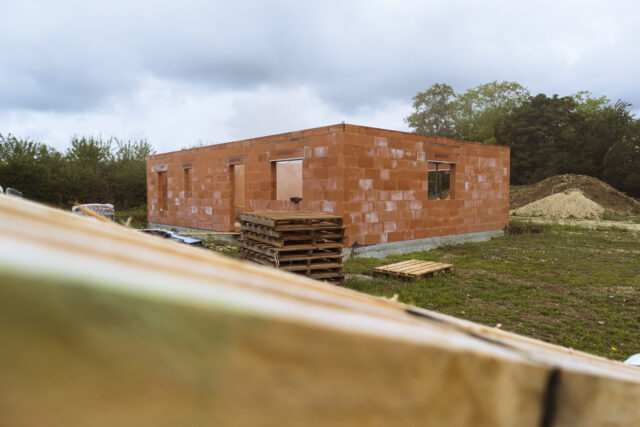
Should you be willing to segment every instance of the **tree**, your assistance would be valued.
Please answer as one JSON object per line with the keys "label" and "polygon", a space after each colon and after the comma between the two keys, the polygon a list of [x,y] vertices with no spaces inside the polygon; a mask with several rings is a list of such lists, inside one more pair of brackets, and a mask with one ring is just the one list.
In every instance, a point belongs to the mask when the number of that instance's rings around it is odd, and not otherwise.
{"label": "tree", "polygon": [[498,120],[496,128],[496,139],[499,144],[511,147],[511,175],[513,184],[529,184],[553,175],[573,172],[574,150],[577,139],[577,130],[580,118],[576,111],[576,101],[571,97],[560,97],[556,95],[550,98],[542,93],[534,97],[530,97],[522,106]]}
{"label": "tree", "polygon": [[619,100],[613,106],[607,97],[593,98],[589,92],[579,92],[572,97],[578,102],[576,109],[582,120],[576,149],[574,153],[574,162],[576,166],[576,173],[588,175],[603,179],[603,160],[610,147],[620,142],[628,133],[633,122],[633,117],[630,112],[631,104]]}
{"label": "tree", "polygon": [[456,112],[455,126],[457,138],[481,142],[496,143],[495,130],[497,121],[502,117],[520,107],[529,98],[529,91],[517,82],[501,82],[493,81],[468,90],[457,96],[454,107]]}
{"label": "tree", "polygon": [[155,152],[146,140],[121,142],[115,139],[117,148],[114,154],[114,159],[110,174],[110,185],[112,189],[113,199],[114,204],[117,209],[126,209],[140,206],[146,204],[146,157]]}
{"label": "tree", "polygon": [[529,91],[517,82],[501,82],[493,81],[468,90],[461,94],[456,95],[451,86],[444,84],[435,84],[425,91],[419,93],[413,97],[413,107],[415,111],[404,120],[417,133],[458,138],[482,142],[495,143],[495,126],[498,119],[522,105],[529,96]]}
{"label": "tree", "polygon": [[455,93],[451,86],[443,83],[436,83],[423,92],[420,92],[413,97],[413,107],[415,111],[412,114],[405,118],[405,122],[417,133],[445,137],[455,137]]}
{"label": "tree", "polygon": [[529,184],[553,175],[566,173],[581,174],[597,177],[630,194],[638,195],[640,191],[640,168],[637,149],[640,145],[640,125],[631,112],[631,104],[620,100],[613,104],[606,96],[594,97],[587,90],[568,96],[547,96],[543,94],[531,96],[526,88],[516,82],[492,81],[456,95],[451,86],[444,84],[435,84],[426,91],[418,93],[413,99],[414,112],[405,119],[414,132],[511,146],[511,175],[513,184]]}
{"label": "tree", "polygon": [[112,139],[104,140],[92,137],[72,137],[71,146],[64,155],[67,162],[65,170],[68,184],[67,191],[67,197],[68,203],[89,203],[94,202],[103,203],[110,202],[113,198],[109,181],[109,170],[113,164],[112,145]]}
{"label": "tree", "polygon": [[150,144],[145,140],[121,142],[114,138],[73,137],[71,141],[71,145],[64,156],[53,148],[42,143],[19,139],[11,135],[5,137],[0,133],[0,185],[19,189],[26,198],[67,208],[76,203],[103,202],[113,203],[117,209],[136,208],[146,204],[146,157],[155,152]]}
{"label": "tree", "polygon": [[61,154],[54,149],[44,144],[28,140],[19,139],[9,134],[6,138],[0,133],[0,186],[14,188],[22,192],[24,197],[48,203],[59,204],[62,200],[64,183],[59,171],[63,168],[64,162]]}
{"label": "tree", "polygon": [[603,177],[608,183],[634,197],[640,197],[640,122],[636,119],[629,128],[627,134],[609,148],[604,158],[603,165]]}

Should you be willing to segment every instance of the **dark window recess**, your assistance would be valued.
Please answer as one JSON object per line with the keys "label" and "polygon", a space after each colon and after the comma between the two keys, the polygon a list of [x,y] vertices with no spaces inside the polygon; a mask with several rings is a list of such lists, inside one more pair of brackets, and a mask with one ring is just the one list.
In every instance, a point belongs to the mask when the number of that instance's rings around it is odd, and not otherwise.
{"label": "dark window recess", "polygon": [[451,189],[451,176],[454,169],[454,165],[444,163],[428,162],[428,200],[446,200],[452,198]]}

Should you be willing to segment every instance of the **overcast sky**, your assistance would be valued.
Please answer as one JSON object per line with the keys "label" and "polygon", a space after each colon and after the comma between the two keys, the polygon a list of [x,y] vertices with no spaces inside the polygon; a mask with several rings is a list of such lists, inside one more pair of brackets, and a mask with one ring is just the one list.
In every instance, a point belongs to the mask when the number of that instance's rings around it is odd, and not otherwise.
{"label": "overcast sky", "polygon": [[628,101],[640,108],[640,4],[636,1],[339,1],[216,1],[212,0],[152,1],[58,1],[0,0],[0,133],[28,137],[65,150],[72,135],[98,135],[128,139],[146,138],[160,153],[202,143],[209,144],[342,122],[408,131],[403,120],[411,111],[411,96],[437,82],[449,83],[457,92],[494,80],[517,81],[534,93],[567,95],[582,90]]}

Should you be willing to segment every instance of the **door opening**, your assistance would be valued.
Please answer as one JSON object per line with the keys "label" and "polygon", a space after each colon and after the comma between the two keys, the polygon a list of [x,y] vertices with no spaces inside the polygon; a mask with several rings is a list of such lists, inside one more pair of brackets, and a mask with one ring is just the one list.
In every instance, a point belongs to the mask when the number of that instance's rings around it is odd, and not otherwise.
{"label": "door opening", "polygon": [[243,164],[232,165],[232,171],[231,175],[232,183],[233,207],[233,219],[237,229],[240,225],[238,221],[239,214],[245,211],[246,206],[245,189],[245,165]]}

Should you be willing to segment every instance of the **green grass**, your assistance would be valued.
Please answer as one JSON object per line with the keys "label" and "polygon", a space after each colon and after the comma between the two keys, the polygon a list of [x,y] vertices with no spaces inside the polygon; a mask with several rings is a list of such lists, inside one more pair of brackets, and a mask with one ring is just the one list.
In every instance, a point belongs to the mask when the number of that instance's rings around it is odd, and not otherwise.
{"label": "green grass", "polygon": [[213,234],[208,234],[204,240],[204,247],[210,250],[233,257],[237,258],[241,257],[238,244],[236,243],[231,243],[225,240],[215,238]]}
{"label": "green grass", "polygon": [[455,265],[455,273],[412,282],[394,278],[347,279],[344,286],[366,293],[388,297],[398,294],[400,301],[491,326],[501,323],[503,329],[591,353],[616,359],[624,359],[635,353],[640,353],[640,233],[615,227],[593,229],[555,225],[529,225],[520,221],[513,221],[510,228],[516,232],[485,242],[443,247],[429,251],[389,257],[385,259],[360,258],[345,260],[345,273],[371,275],[373,267],[407,259],[420,259],[446,262]]}
{"label": "green grass", "polygon": [[640,216],[628,216],[618,215],[604,214],[602,217],[603,220],[614,221],[629,222],[637,224],[640,224]]}
{"label": "green grass", "polygon": [[147,228],[148,223],[147,220],[147,208],[146,204],[136,208],[132,208],[127,210],[115,210],[115,221],[122,223],[127,223],[128,220],[131,219],[130,226],[134,228],[141,229]]}

